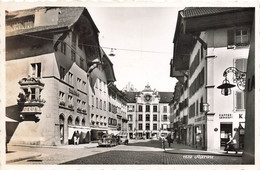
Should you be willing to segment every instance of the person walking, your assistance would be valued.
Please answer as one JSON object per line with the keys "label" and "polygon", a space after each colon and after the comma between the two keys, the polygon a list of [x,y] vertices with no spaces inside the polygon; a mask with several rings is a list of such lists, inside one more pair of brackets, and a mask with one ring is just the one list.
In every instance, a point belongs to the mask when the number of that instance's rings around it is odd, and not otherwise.
{"label": "person walking", "polygon": [[76,136],[76,143],[78,146],[79,143],[80,135],[78,130],[77,129]]}
{"label": "person walking", "polygon": [[168,143],[169,149],[171,147],[171,143],[173,143],[173,139],[171,133],[169,133],[166,138]]}
{"label": "person walking", "polygon": [[229,150],[230,151],[235,151],[237,155],[237,151],[236,147],[233,146],[238,144],[237,143],[236,139],[232,138],[231,133],[230,135],[229,133],[228,138],[229,139],[225,146],[225,150],[227,154]]}
{"label": "person walking", "polygon": [[73,137],[73,141],[74,145],[77,145],[77,131],[74,131]]}

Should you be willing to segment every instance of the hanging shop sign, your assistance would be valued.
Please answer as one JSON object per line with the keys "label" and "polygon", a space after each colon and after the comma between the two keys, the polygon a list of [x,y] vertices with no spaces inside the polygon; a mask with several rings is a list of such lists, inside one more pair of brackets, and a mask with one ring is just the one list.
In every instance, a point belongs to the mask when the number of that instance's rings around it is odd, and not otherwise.
{"label": "hanging shop sign", "polygon": [[205,120],[205,116],[202,116],[198,118],[195,118],[195,122],[199,122]]}
{"label": "hanging shop sign", "polygon": [[232,119],[233,118],[233,114],[219,114],[219,119]]}

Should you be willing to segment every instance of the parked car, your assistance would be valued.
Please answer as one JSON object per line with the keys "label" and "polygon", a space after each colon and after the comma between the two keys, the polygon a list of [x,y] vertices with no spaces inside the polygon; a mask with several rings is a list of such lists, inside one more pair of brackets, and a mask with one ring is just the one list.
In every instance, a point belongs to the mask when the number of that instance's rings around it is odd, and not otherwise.
{"label": "parked car", "polygon": [[116,146],[117,144],[116,139],[117,138],[111,135],[105,134],[103,135],[101,140],[99,140],[98,145],[101,146],[106,146],[106,147],[108,146],[112,147],[110,146]]}
{"label": "parked car", "polygon": [[119,144],[123,144],[128,145],[129,141],[127,137],[127,135],[120,135],[118,136],[119,140]]}

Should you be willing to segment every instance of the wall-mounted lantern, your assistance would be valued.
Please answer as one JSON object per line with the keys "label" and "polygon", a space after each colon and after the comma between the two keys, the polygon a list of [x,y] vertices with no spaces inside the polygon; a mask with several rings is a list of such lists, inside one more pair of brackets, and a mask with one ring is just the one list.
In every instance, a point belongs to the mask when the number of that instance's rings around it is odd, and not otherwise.
{"label": "wall-mounted lantern", "polygon": [[228,73],[232,73],[234,74],[233,81],[233,82],[237,84],[238,88],[243,91],[244,91],[245,87],[246,79],[246,72],[243,72],[234,67],[230,67],[226,69],[223,74],[223,77],[225,77],[225,79],[222,84],[223,85],[218,86],[217,88],[221,89],[221,94],[224,94],[222,95],[227,96],[231,94],[231,88],[234,87],[236,86],[234,85],[229,83],[228,78],[227,80],[227,75]]}

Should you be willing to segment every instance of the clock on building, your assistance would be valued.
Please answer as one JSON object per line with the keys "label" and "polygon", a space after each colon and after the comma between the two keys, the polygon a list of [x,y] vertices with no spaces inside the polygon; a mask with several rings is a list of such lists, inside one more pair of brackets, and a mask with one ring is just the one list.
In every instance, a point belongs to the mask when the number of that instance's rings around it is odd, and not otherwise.
{"label": "clock on building", "polygon": [[152,96],[148,94],[147,93],[144,97],[144,99],[147,103],[148,102],[150,101]]}

